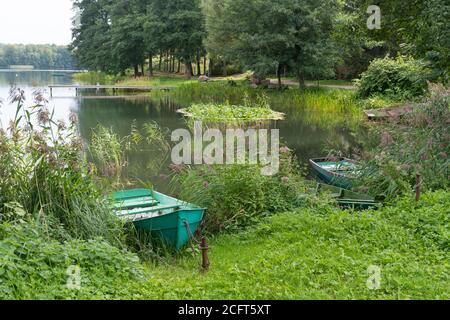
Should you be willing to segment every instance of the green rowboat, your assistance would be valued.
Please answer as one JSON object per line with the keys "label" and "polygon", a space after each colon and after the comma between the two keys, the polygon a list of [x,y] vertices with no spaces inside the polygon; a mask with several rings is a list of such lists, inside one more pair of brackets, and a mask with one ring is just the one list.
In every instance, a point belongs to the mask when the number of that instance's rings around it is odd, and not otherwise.
{"label": "green rowboat", "polygon": [[363,210],[380,207],[381,205],[380,203],[376,202],[375,198],[367,195],[358,193],[330,185],[322,184],[318,184],[317,189],[317,193],[322,193],[326,192],[330,194],[338,203],[340,207],[347,208],[351,208],[359,210]]}
{"label": "green rowboat", "polygon": [[127,222],[132,222],[137,229],[152,233],[152,237],[162,239],[166,244],[179,250],[186,245],[189,240],[197,230],[204,216],[205,209],[196,206],[148,189],[135,189],[116,192],[112,196],[114,202],[113,209],[116,215]]}
{"label": "green rowboat", "polygon": [[353,160],[345,158],[332,159],[328,158],[317,158],[315,159],[310,159],[309,161],[312,167],[321,179],[328,184],[334,185],[335,186],[346,189],[350,189],[356,176],[357,170],[357,163]]}

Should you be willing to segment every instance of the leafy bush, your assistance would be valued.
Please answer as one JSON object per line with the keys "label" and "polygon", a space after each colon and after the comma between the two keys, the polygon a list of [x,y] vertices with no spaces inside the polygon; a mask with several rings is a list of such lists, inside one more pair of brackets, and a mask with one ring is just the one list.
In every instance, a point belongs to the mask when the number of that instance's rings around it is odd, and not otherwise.
{"label": "leafy bush", "polygon": [[416,105],[413,113],[405,116],[400,122],[388,123],[372,128],[372,133],[379,136],[378,144],[367,156],[364,169],[361,176],[363,177],[361,184],[369,188],[373,193],[391,198],[399,194],[407,193],[412,190],[416,182],[416,173],[422,176],[424,190],[433,190],[450,187],[449,176],[450,132],[449,128],[450,118],[450,98],[443,88],[439,92],[435,92],[426,102]]}
{"label": "leafy bush", "polygon": [[181,187],[181,198],[207,208],[206,223],[208,232],[217,232],[223,230],[233,230],[248,225],[263,216],[292,209],[301,202],[300,194],[307,189],[304,180],[300,175],[296,162],[288,149],[283,148],[280,157],[280,172],[273,176],[265,176],[261,174],[261,167],[257,165],[226,165],[204,166],[185,169],[175,177],[174,183]]}
{"label": "leafy bush", "polygon": [[[46,226],[37,220],[30,219],[26,221],[16,222],[11,223],[3,221],[0,225],[0,299],[105,299],[126,294],[125,287],[127,283],[139,279],[143,269],[137,256],[120,250],[101,239],[84,240],[69,240],[62,243],[52,239],[48,236]],[[77,265],[80,269],[80,283],[70,277],[70,269]],[[79,287],[69,287],[68,283]]]}
{"label": "leafy bush", "polygon": [[400,56],[395,59],[388,56],[382,59],[376,59],[372,61],[367,71],[362,74],[361,79],[357,82],[358,88],[358,93],[359,97],[364,98],[372,97],[378,94],[386,95],[393,98],[400,99],[410,99],[421,96],[427,92],[427,80],[429,80],[430,73],[425,67],[423,62],[409,58]]}

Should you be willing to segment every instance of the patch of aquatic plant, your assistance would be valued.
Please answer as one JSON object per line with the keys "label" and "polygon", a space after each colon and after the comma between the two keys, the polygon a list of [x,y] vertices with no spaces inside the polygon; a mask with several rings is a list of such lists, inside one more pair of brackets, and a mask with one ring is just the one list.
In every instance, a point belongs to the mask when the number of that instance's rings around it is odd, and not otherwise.
{"label": "patch of aquatic plant", "polygon": [[[107,128],[99,125],[92,130],[91,141],[89,147],[89,151],[93,161],[96,165],[97,173],[105,178],[117,188],[124,185],[133,185],[140,184],[135,180],[140,177],[143,171],[149,172],[156,176],[160,174],[162,170],[166,160],[170,153],[170,134],[167,129],[162,128],[154,121],[143,124],[141,128],[137,127],[136,122],[133,122],[130,128],[130,134],[122,137],[117,134],[112,128]],[[142,154],[142,152],[153,155],[141,163],[130,166],[130,158],[137,154]]]}
{"label": "patch of aquatic plant", "polygon": [[227,123],[232,122],[248,122],[272,120],[280,120],[284,119],[284,114],[272,110],[270,107],[267,96],[263,95],[257,96],[255,101],[251,101],[248,95],[245,95],[243,105],[218,104],[194,104],[186,109],[178,110],[182,113],[193,120],[208,122],[223,122]]}
{"label": "patch of aquatic plant", "polygon": [[76,132],[77,120],[74,114],[70,116],[70,122],[56,121],[46,106],[47,102],[42,93],[36,92],[34,96],[34,105],[26,108],[24,104],[24,91],[12,87],[10,94],[10,102],[17,104],[15,119],[9,125],[7,129],[0,128],[0,216],[3,221],[8,220],[8,215],[12,208],[21,208],[26,214],[42,221],[48,225],[49,232],[59,239],[77,238],[82,239],[92,239],[100,236],[114,245],[122,245],[122,223],[112,214],[106,203],[94,177],[91,173],[92,167],[87,161],[83,151],[84,147]]}
{"label": "patch of aquatic plant", "polygon": [[[223,83],[210,82],[212,83],[204,84],[195,83],[182,85],[168,93],[164,94],[169,96],[172,100],[181,105],[243,105],[246,98],[255,101],[262,93],[267,96],[267,100],[272,110],[283,113],[287,116],[289,121],[298,119],[314,125],[327,128],[337,127],[350,124],[354,127],[363,120],[363,115],[360,104],[351,90],[333,90],[321,88],[309,88],[302,90],[292,88],[284,91],[255,89],[243,84],[235,86],[230,86]],[[156,97],[161,93],[151,93]]]}
{"label": "patch of aquatic plant", "polygon": [[450,117],[450,111],[449,107],[450,99],[446,91],[443,87],[439,92],[434,92],[427,101],[415,105],[414,112],[405,116],[399,122],[387,123],[372,128],[372,133],[379,137],[376,145],[364,148],[372,151],[366,155],[365,168],[362,175],[364,179],[361,183],[377,194],[390,198],[399,194],[411,192],[416,183],[416,174],[422,175],[422,189],[427,190],[433,190],[450,187],[449,179],[450,169],[449,155],[450,151],[450,131],[449,127]]}
{"label": "patch of aquatic plant", "polygon": [[181,199],[208,208],[206,215],[206,227],[208,232],[214,233],[224,230],[229,231],[244,227],[267,215],[292,209],[303,201],[302,196],[307,188],[307,184],[302,176],[296,160],[288,148],[282,147],[280,157],[280,171],[275,176],[265,176],[261,174],[261,167],[257,165],[222,165],[187,167],[177,174],[172,182],[177,188],[181,189]]}

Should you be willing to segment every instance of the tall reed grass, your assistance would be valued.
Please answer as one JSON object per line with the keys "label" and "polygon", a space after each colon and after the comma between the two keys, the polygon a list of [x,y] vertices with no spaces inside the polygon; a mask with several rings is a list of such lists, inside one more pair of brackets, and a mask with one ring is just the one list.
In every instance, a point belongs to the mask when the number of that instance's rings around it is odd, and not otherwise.
{"label": "tall reed grass", "polygon": [[54,121],[52,112],[47,108],[47,101],[42,93],[35,91],[33,105],[26,107],[23,89],[12,88],[10,92],[10,102],[17,104],[15,119],[5,128],[0,128],[0,220],[14,219],[10,214],[20,208],[28,217],[48,226],[49,233],[61,240],[70,238],[89,239],[100,237],[115,245],[122,245],[124,236],[123,225],[112,213],[91,170],[91,166],[86,160],[83,143],[77,135],[77,120],[74,114],[70,116],[70,122]]}

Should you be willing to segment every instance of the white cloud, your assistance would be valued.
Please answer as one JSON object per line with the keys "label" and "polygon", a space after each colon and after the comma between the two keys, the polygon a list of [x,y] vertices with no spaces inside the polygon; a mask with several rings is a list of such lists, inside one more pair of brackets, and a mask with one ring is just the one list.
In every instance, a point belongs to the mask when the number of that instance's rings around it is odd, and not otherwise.
{"label": "white cloud", "polygon": [[44,44],[49,43],[53,44],[66,45],[71,41],[71,36],[72,18],[75,14],[72,10],[72,0],[0,0],[0,43],[21,43]]}

